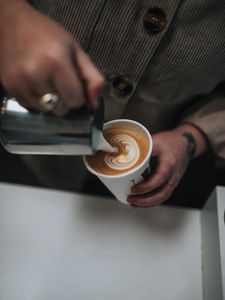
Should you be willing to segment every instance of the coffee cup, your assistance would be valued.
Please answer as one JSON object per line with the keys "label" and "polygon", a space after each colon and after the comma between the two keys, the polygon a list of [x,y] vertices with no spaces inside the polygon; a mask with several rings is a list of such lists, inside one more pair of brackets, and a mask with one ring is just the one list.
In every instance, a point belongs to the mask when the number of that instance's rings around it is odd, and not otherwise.
{"label": "coffee cup", "polygon": [[150,158],[153,146],[152,138],[148,130],[142,125],[136,121],[125,119],[119,119],[110,121],[104,124],[103,130],[103,134],[105,138],[112,146],[117,148],[117,153],[107,153],[100,150],[95,156],[86,156],[83,158],[85,166],[92,174],[96,175],[111,192],[120,202],[127,204],[127,198],[131,191],[131,187],[144,180],[149,175],[150,169]]}

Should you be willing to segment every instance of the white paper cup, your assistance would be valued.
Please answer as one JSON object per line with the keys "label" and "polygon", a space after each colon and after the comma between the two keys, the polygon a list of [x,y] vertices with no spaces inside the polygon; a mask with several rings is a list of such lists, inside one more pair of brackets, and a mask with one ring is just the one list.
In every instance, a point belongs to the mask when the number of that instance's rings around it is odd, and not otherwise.
{"label": "white paper cup", "polygon": [[144,159],[142,163],[135,168],[125,173],[118,175],[108,175],[102,174],[94,170],[89,164],[85,156],[83,159],[86,167],[92,174],[96,175],[111,192],[120,202],[127,204],[127,198],[131,191],[131,187],[140,182],[145,178],[146,174],[148,174],[150,170],[150,158],[152,151],[153,145],[151,136],[148,130],[144,126],[137,122],[132,120],[124,119],[118,119],[116,120],[110,121],[104,124],[104,129],[116,127],[133,129],[139,132],[146,137],[149,144],[149,149],[145,159]]}

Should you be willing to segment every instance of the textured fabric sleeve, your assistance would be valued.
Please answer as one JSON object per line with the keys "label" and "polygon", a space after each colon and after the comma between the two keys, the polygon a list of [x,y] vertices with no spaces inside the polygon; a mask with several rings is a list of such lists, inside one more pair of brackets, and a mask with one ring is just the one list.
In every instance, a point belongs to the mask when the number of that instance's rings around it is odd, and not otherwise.
{"label": "textured fabric sleeve", "polygon": [[188,123],[192,124],[200,129],[207,138],[210,145],[214,153],[221,158],[225,159],[225,82],[219,88],[211,94],[206,96],[201,96],[201,99],[196,99],[193,104],[186,112],[181,118],[180,123]]}

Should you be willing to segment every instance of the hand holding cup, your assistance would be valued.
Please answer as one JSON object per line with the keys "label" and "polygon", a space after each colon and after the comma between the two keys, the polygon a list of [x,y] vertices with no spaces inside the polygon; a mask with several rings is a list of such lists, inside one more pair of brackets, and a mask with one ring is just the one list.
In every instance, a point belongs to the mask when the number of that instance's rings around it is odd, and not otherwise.
{"label": "hand holding cup", "polygon": [[145,176],[149,174],[149,170],[150,158],[152,150],[152,139],[148,130],[139,123],[131,120],[122,119],[108,122],[104,125],[104,136],[111,145],[118,148],[118,152],[114,153],[108,153],[100,151],[96,156],[84,157],[84,162],[87,169],[98,177],[119,201],[127,204],[127,198],[131,191],[131,187],[144,180]]}

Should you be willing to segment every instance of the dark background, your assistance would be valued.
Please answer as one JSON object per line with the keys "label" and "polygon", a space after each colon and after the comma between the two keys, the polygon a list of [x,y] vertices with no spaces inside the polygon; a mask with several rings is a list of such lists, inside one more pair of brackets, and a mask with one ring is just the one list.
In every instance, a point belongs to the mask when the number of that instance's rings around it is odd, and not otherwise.
{"label": "dark background", "polygon": [[[192,207],[202,207],[210,194],[216,185],[221,185],[225,186],[225,168],[215,168],[213,163],[212,154],[207,154],[198,159],[195,159],[193,164],[188,168],[178,187],[176,188],[172,198],[165,202],[165,204]],[[33,186],[44,187],[43,185],[28,168],[21,159],[19,155],[11,154],[6,151],[1,145],[0,148],[0,181]],[[83,188],[80,192],[91,194],[97,194],[110,196],[110,193],[96,177],[90,174]]]}

